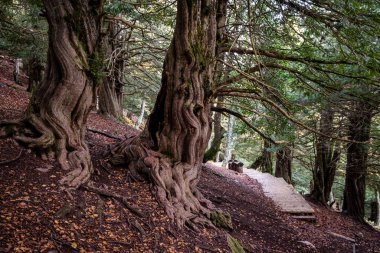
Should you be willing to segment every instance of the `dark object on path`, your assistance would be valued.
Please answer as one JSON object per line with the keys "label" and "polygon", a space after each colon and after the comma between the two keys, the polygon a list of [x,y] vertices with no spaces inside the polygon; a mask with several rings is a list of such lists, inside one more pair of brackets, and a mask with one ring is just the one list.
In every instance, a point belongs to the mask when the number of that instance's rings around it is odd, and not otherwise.
{"label": "dark object on path", "polygon": [[241,173],[243,172],[243,168],[244,164],[243,163],[238,161],[239,160],[229,160],[228,163],[228,169]]}

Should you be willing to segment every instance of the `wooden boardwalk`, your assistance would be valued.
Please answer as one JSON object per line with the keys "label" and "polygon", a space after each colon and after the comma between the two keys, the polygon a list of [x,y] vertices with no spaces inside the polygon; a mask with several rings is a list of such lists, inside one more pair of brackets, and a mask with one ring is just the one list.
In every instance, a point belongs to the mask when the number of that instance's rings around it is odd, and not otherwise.
{"label": "wooden boardwalk", "polygon": [[285,182],[284,178],[278,178],[271,175],[267,173],[262,173],[253,169],[247,169],[245,167],[243,172],[251,178],[256,179],[262,186],[265,195],[273,200],[276,205],[284,212],[294,215],[294,218],[298,218],[308,220],[315,220],[314,211],[312,207],[308,203],[294,188],[293,186]]}

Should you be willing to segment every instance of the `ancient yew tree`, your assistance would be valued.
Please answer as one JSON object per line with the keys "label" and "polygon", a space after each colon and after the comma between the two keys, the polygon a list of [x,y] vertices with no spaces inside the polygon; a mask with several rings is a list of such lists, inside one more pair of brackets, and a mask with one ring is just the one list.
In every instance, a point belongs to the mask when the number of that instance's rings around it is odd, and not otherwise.
{"label": "ancient yew tree", "polygon": [[343,211],[361,221],[364,221],[364,215],[365,193],[367,169],[369,143],[370,137],[371,122],[373,116],[374,106],[363,100],[354,102],[348,118],[349,123],[348,130],[349,140],[353,141],[352,143],[348,143],[347,148],[347,154],[346,173],[344,194]]}
{"label": "ancient yew tree", "polygon": [[124,37],[124,33],[121,27],[115,23],[110,21],[108,25],[107,34],[103,37],[102,49],[103,53],[107,55],[110,58],[105,69],[106,75],[103,79],[103,82],[99,89],[99,112],[104,115],[112,117],[116,119],[120,118],[122,115],[123,89],[124,81],[123,83],[124,67],[124,55],[119,53],[114,53],[122,50],[122,38]]}
{"label": "ancient yew tree", "polygon": [[70,187],[77,187],[91,176],[92,167],[89,150],[84,140],[86,130],[85,126],[86,120],[93,102],[95,86],[99,78],[99,70],[103,64],[97,53],[97,46],[99,39],[100,18],[103,5],[102,1],[87,0],[79,1],[65,0],[53,1],[45,0],[44,5],[49,26],[49,45],[46,71],[44,80],[33,94],[28,108],[22,120],[15,122],[6,122],[2,124],[7,136],[12,136],[21,144],[45,153],[55,153],[56,157],[62,168],[71,171],[61,182]]}
{"label": "ancient yew tree", "polygon": [[214,77],[216,42],[216,13],[217,1],[213,0],[196,1],[192,0],[178,0],[177,5],[177,14],[174,35],[167,53],[162,74],[162,85],[153,110],[143,131],[139,136],[124,141],[113,147],[111,161],[115,164],[127,164],[130,171],[145,174],[152,181],[158,201],[163,205],[168,215],[172,218],[181,226],[185,223],[189,225],[200,222],[210,215],[210,203],[200,193],[197,188],[201,170],[203,155],[209,139],[211,130],[211,119],[210,107],[211,93]]}
{"label": "ancient yew tree", "polygon": [[[311,197],[323,204],[326,205],[329,199],[332,188],[334,181],[335,175],[340,157],[341,150],[339,142],[327,137],[322,136],[318,136],[316,143],[316,149],[315,166],[313,172],[313,187],[311,191]],[[334,112],[331,104],[328,104],[326,108],[321,112],[320,124],[319,131],[325,133],[333,133]]]}

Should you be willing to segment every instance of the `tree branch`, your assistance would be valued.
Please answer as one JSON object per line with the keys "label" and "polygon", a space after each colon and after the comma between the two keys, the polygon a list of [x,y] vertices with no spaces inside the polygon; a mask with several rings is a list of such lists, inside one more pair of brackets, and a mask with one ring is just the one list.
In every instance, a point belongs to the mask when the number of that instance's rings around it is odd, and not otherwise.
{"label": "tree branch", "polygon": [[235,53],[240,54],[249,54],[265,56],[271,58],[273,58],[281,60],[286,60],[299,62],[304,63],[308,63],[329,64],[347,64],[352,65],[355,63],[344,60],[332,60],[316,59],[305,57],[300,57],[282,54],[278,52],[271,51],[267,51],[260,49],[251,49],[232,47],[224,47],[220,49],[223,52]]}
{"label": "tree branch", "polygon": [[0,165],[4,165],[17,161],[22,156],[23,150],[24,149],[21,149],[18,155],[14,158],[10,160],[0,161]]}
{"label": "tree branch", "polygon": [[86,184],[88,185],[82,185],[81,187],[86,190],[90,192],[96,193],[103,196],[113,198],[119,201],[128,209],[133,213],[140,217],[144,217],[144,214],[135,207],[133,206],[128,203],[128,199],[122,196],[104,189],[99,188],[95,187],[90,184]]}
{"label": "tree branch", "polygon": [[279,144],[279,142],[274,141],[274,140],[267,136],[254,126],[249,122],[248,121],[244,116],[239,113],[226,108],[216,107],[211,107],[211,110],[216,112],[223,113],[223,112],[234,116],[238,118],[242,121],[249,127],[257,133],[263,138],[267,140],[273,144]]}
{"label": "tree branch", "polygon": [[327,134],[321,132],[315,129],[304,124],[293,117],[285,110],[271,100],[265,97],[255,94],[250,94],[235,92],[231,92],[227,93],[221,93],[222,96],[241,97],[246,98],[250,98],[255,100],[259,100],[272,106],[275,110],[281,114],[286,118],[292,122],[297,125],[318,135],[328,138],[349,143],[353,143],[364,144],[369,142],[364,142],[356,141],[338,137],[334,137]]}
{"label": "tree branch", "polygon": [[120,138],[114,135],[103,132],[95,129],[89,128],[87,128],[88,131],[96,133],[102,135],[106,136],[106,137],[118,140],[122,140],[122,138]]}
{"label": "tree branch", "polygon": [[105,18],[109,20],[117,21],[131,28],[136,28],[141,30],[145,29],[144,28],[133,23],[127,20],[122,17],[117,17],[109,15],[106,15]]}

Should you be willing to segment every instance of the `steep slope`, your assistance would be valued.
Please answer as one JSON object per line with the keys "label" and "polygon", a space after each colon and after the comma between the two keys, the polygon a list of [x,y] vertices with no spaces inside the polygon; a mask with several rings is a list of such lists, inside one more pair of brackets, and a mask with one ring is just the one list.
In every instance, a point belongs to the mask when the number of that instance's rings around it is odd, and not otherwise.
{"label": "steep slope", "polygon": [[[199,186],[201,190],[219,209],[231,213],[234,227],[231,231],[217,230],[210,228],[200,228],[198,232],[189,229],[177,230],[158,205],[150,191],[150,185],[143,181],[134,181],[125,169],[107,166],[104,156],[107,146],[115,142],[115,137],[122,138],[137,134],[136,130],[91,112],[87,127],[109,135],[88,131],[87,138],[96,172],[92,178],[94,186],[102,188],[106,192],[115,192],[124,197],[129,206],[124,205],[121,200],[107,197],[83,189],[69,193],[62,191],[58,181],[66,172],[60,170],[56,162],[46,157],[38,157],[31,152],[20,148],[10,139],[0,139],[0,180],[2,188],[0,195],[0,252],[187,252],[230,252],[226,237],[227,232],[239,240],[247,252],[352,252],[352,243],[337,237],[333,237],[326,232],[333,232],[356,239],[358,252],[380,252],[380,234],[368,227],[357,223],[342,215],[310,203],[316,211],[318,222],[314,224],[295,220],[279,211],[269,199],[265,197],[259,184],[245,176],[209,165],[205,165]],[[28,103],[29,95],[22,86],[16,86],[12,81],[12,60],[0,57],[0,120],[20,118]],[[307,241],[315,245],[316,249],[299,242]]]}

